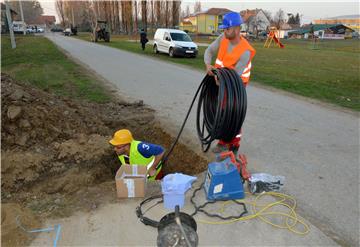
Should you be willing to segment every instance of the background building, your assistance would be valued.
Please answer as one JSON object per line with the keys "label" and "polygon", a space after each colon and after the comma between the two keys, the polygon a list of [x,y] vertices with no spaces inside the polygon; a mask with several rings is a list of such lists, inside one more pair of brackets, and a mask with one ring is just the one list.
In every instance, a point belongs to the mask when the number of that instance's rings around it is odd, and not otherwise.
{"label": "background building", "polygon": [[306,38],[304,39],[312,38],[313,36],[317,37],[321,39],[339,39],[352,38],[352,34],[354,30],[342,24],[309,24],[311,25],[306,25],[302,26],[299,30],[291,31],[288,33],[290,37],[299,38]]}
{"label": "background building", "polygon": [[210,8],[209,10],[196,13],[193,14],[184,18],[180,25],[180,29],[189,31],[190,32],[194,32],[202,34],[214,34],[218,32],[220,28],[218,28],[222,23],[224,13],[225,14],[232,11],[228,9],[224,8]]}
{"label": "background building", "polygon": [[266,16],[263,10],[261,9],[256,9],[252,10],[246,9],[248,10],[241,11],[240,14],[243,20],[244,24],[242,24],[242,31],[245,32],[249,32],[254,34],[262,31],[266,31],[270,25],[270,21]]}
{"label": "background building", "polygon": [[350,28],[359,33],[360,31],[360,15],[346,15],[342,16],[333,17],[325,19],[320,19],[314,20],[314,24],[342,24]]}

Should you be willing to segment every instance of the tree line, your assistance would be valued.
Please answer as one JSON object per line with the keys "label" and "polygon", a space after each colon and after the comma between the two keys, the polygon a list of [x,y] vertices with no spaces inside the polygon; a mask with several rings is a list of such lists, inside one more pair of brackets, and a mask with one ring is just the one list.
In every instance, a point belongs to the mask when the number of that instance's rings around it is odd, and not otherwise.
{"label": "tree line", "polygon": [[153,31],[157,28],[161,27],[172,28],[179,26],[181,6],[181,0],[170,1],[162,0],[133,0],[123,1],[119,0],[107,1],[97,1],[93,0],[83,1],[76,1],[56,0],[55,5],[62,26],[64,27],[77,26],[80,30],[87,31],[93,30],[98,20],[107,21],[109,27],[109,31],[113,33],[123,33],[130,34],[135,33],[142,29],[146,31]]}
{"label": "tree line", "polygon": [[[27,23],[33,23],[37,18],[43,14],[43,10],[40,3],[38,1],[32,0],[30,1],[22,1],[21,0],[24,17],[24,21]],[[10,8],[17,12],[17,15],[15,20],[21,20],[20,8],[19,1],[9,1]]]}

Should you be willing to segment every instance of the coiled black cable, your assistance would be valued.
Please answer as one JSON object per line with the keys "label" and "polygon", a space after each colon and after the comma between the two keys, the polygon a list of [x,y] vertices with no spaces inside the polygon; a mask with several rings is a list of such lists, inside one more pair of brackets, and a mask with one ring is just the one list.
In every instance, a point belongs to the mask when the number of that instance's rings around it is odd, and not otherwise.
{"label": "coiled black cable", "polygon": [[233,70],[225,68],[213,70],[219,81],[220,86],[217,86],[215,82],[215,77],[206,75],[201,85],[201,90],[198,103],[196,122],[198,136],[202,144],[202,148],[204,152],[208,151],[212,142],[216,139],[220,139],[229,142],[239,133],[245,118],[247,107],[247,97],[245,88],[238,74]]}
{"label": "coiled black cable", "polygon": [[170,155],[179,139],[195,101],[200,91],[198,103],[196,119],[196,125],[198,136],[201,142],[203,151],[207,152],[215,139],[220,139],[226,141],[232,140],[240,131],[246,115],[247,105],[247,96],[246,91],[241,79],[235,70],[225,68],[218,69],[214,69],[213,72],[219,80],[220,86],[216,85],[214,76],[206,75],[199,86],[195,94],[180,130],[175,140],[167,153],[163,159],[163,163],[165,163]]}

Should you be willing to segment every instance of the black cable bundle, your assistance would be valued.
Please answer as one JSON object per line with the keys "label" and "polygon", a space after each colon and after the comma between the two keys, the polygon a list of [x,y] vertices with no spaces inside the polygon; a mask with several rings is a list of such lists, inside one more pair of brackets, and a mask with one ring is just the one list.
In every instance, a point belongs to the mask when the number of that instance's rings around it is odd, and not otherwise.
{"label": "black cable bundle", "polygon": [[[233,69],[222,68],[213,71],[220,83],[220,87],[216,85],[214,76],[206,75],[200,86],[201,90],[198,103],[196,123],[197,132],[202,145],[203,152],[207,152],[213,140],[218,139],[226,141],[230,141],[239,133],[245,118],[247,107],[247,97],[245,88],[238,74]],[[200,116],[202,112],[203,117]]]}
{"label": "black cable bundle", "polygon": [[[163,159],[163,163],[165,163],[172,152],[179,139],[198,94],[200,93],[198,104],[196,122],[197,132],[202,145],[202,151],[207,152],[215,139],[219,139],[229,141],[239,134],[241,128],[245,118],[247,107],[247,97],[245,88],[242,81],[236,71],[226,68],[221,68],[219,69],[214,69],[213,72],[217,77],[220,83],[220,87],[216,85],[214,76],[206,75],[199,86],[195,94],[183,123],[175,140],[167,153]],[[208,134],[204,133],[206,128]],[[201,112],[203,113],[203,117],[201,117]]]}

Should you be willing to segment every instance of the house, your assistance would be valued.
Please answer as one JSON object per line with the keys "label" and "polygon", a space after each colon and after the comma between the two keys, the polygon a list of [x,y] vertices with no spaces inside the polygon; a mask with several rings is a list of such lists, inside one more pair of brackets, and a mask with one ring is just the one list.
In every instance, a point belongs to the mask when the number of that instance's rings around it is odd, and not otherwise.
{"label": "house", "polygon": [[314,20],[314,23],[317,24],[342,24],[350,28],[359,33],[360,33],[360,15],[346,15],[342,16],[338,16],[324,19],[320,19]]}
{"label": "house", "polygon": [[55,24],[56,20],[55,16],[46,15],[42,15],[38,17],[35,20],[31,21],[28,22],[28,25],[35,26],[37,26],[39,28],[43,28],[45,31],[45,29],[53,27]]}
{"label": "house", "polygon": [[300,29],[300,24],[293,24],[283,23],[280,27],[280,28],[277,32],[277,37],[280,38],[288,38],[289,36],[289,34],[287,33]]}
{"label": "house", "polygon": [[180,24],[179,28],[182,30],[183,30],[194,33],[197,31],[197,20],[196,13],[195,13],[185,17],[184,17]]}
{"label": "house", "polygon": [[194,32],[202,34],[214,34],[218,32],[220,28],[218,28],[222,23],[224,13],[225,14],[232,11],[228,9],[224,8],[211,8],[206,11],[198,12],[184,18],[180,25],[180,29],[184,30],[188,30],[190,32]]}
{"label": "house", "polygon": [[289,37],[298,38],[303,38],[307,39],[312,37],[312,33],[317,37],[321,39],[345,39],[345,37],[351,37],[352,32],[354,32],[354,30],[342,24],[308,24],[310,25],[305,25],[299,29],[297,30],[288,32],[289,36]]}
{"label": "house", "polygon": [[[1,5],[1,33],[5,33],[9,31],[8,24],[7,25],[6,9],[6,5],[4,3],[0,3]],[[17,14],[17,12],[10,8],[11,18],[13,21],[16,18]]]}
{"label": "house", "polygon": [[266,16],[263,10],[261,9],[257,9],[251,10],[247,9],[240,12],[240,14],[244,22],[242,25],[242,32],[259,33],[259,32],[268,30],[268,29],[270,25],[270,21]]}

